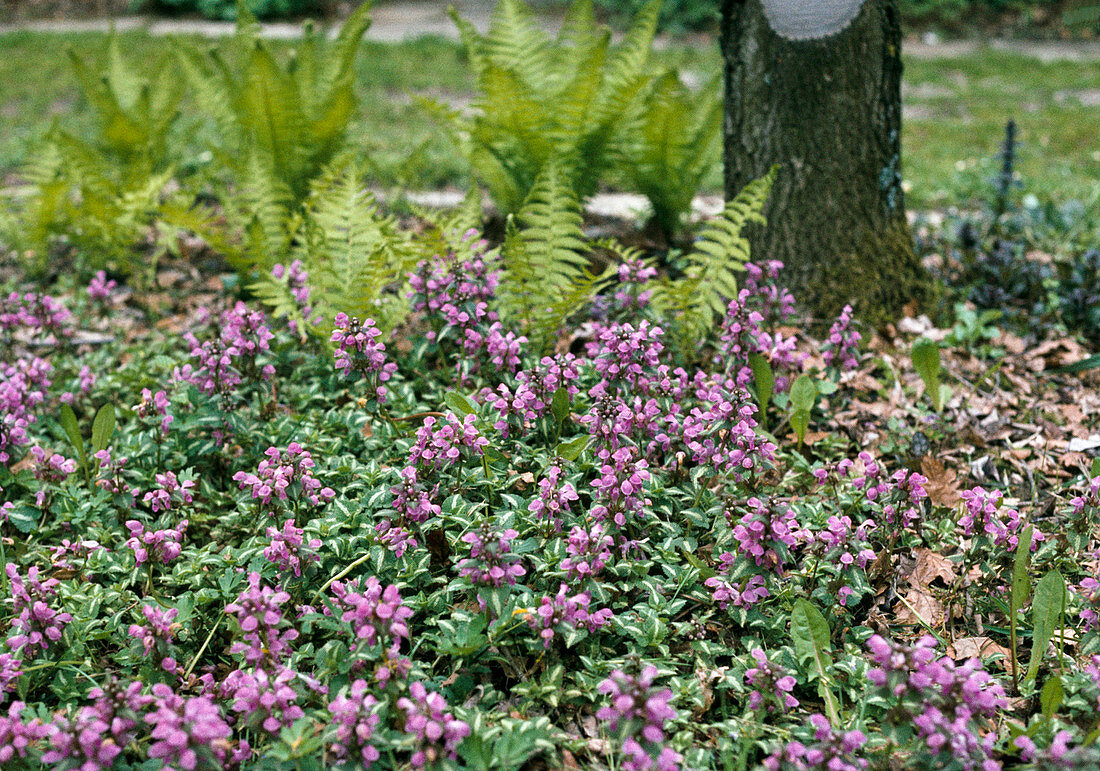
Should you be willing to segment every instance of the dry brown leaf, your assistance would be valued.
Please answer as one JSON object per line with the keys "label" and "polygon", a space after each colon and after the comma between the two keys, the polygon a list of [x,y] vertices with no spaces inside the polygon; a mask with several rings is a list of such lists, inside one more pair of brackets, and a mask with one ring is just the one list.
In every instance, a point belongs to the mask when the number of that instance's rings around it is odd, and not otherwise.
{"label": "dry brown leaf", "polygon": [[929,479],[925,489],[934,504],[951,509],[961,501],[958,487],[957,472],[951,469],[947,469],[939,459],[927,455],[921,459],[921,473]]}
{"label": "dry brown leaf", "polygon": [[957,578],[951,561],[927,548],[918,548],[916,552],[916,565],[907,579],[911,586],[921,588],[927,588],[937,579],[941,580],[945,585],[949,585]]}
{"label": "dry brown leaf", "polygon": [[1010,665],[1011,651],[987,637],[965,637],[956,639],[947,649],[947,654],[957,661],[966,660],[973,658],[977,658],[984,661],[997,655],[1001,655],[1000,665],[1006,672]]}
{"label": "dry brown leaf", "polygon": [[946,618],[944,607],[940,601],[929,593],[919,588],[910,587],[903,600],[899,600],[894,608],[896,623],[904,625],[917,624],[923,624],[934,628],[943,624]]}

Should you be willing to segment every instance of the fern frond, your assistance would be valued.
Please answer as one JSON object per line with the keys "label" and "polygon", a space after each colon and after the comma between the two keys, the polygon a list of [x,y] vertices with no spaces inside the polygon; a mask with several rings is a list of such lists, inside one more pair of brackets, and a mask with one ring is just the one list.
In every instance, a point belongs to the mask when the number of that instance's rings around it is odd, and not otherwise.
{"label": "fern frond", "polygon": [[572,190],[565,173],[557,164],[551,164],[540,175],[519,214],[510,220],[503,250],[503,270],[499,293],[503,315],[516,323],[537,348],[547,349],[554,335],[569,316],[581,308],[599,289],[608,274],[594,275],[588,270],[588,246],[583,236],[580,204]]}
{"label": "fern frond", "polygon": [[385,333],[402,320],[406,310],[403,298],[394,291],[415,266],[418,256],[408,237],[393,218],[381,215],[371,194],[363,189],[358,168],[350,164],[342,168],[329,168],[314,185],[306,210],[302,242],[295,255],[305,264],[314,298],[324,321],[318,329],[322,332],[330,331],[331,319],[340,311],[360,318],[371,317]]}
{"label": "fern frond", "polygon": [[736,298],[738,286],[736,273],[745,271],[744,265],[750,258],[750,243],[741,230],[749,223],[767,224],[762,212],[778,171],[776,165],[764,176],[749,183],[701,233],[693,249],[685,256],[686,266],[682,277],[658,282],[653,292],[652,301],[654,308],[678,328],[677,335],[686,350],[696,345],[724,313],[729,301]]}

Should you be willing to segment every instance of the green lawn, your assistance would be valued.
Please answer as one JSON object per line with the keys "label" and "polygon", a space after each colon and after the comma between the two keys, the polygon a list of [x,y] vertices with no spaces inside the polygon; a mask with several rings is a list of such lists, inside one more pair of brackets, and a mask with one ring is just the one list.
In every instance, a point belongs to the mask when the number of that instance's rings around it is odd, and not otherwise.
{"label": "green lawn", "polygon": [[[905,78],[905,174],[910,186],[911,205],[940,206],[963,202],[993,173],[1006,119],[1016,118],[1022,139],[1020,170],[1030,192],[1059,199],[1085,196],[1100,178],[1100,147],[1095,126],[1100,125],[1100,63],[1061,62],[1044,65],[1030,58],[989,50],[963,57],[933,60],[907,59]],[[459,107],[473,99],[471,74],[454,42],[429,38],[397,45],[364,43],[359,60],[361,116],[352,132],[353,144],[388,169],[423,144],[420,161],[411,170],[410,184],[426,187],[462,184],[463,163],[438,127],[416,104],[413,95],[432,96]],[[0,37],[0,172],[9,178],[55,119],[76,132],[89,130],[90,118],[63,53],[69,44],[78,51],[98,49],[104,35],[19,33]],[[659,63],[679,63],[702,83],[719,67],[716,47],[693,47],[686,43],[658,52]],[[183,163],[203,150],[205,129],[187,108],[179,129]],[[137,32],[122,35],[124,46],[134,60],[152,59],[165,49],[166,40]],[[710,190],[720,187],[720,171],[717,167],[707,183]]]}

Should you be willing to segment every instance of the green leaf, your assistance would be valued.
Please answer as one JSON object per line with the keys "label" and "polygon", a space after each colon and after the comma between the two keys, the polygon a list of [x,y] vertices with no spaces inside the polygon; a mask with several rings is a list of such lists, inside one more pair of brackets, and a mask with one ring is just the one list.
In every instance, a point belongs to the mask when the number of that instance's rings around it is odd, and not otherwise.
{"label": "green leaf", "polygon": [[793,413],[790,418],[790,424],[796,435],[797,441],[801,445],[804,440],[809,425],[810,415],[808,411],[799,410]]}
{"label": "green leaf", "polygon": [[7,517],[7,521],[11,523],[18,531],[24,534],[29,534],[37,530],[40,511],[28,504],[20,504],[9,510]]}
{"label": "green leaf", "polygon": [[791,637],[799,663],[808,667],[808,673],[819,682],[819,692],[824,700],[828,719],[835,726],[839,725],[839,711],[835,696],[829,688],[828,668],[831,664],[831,635],[828,624],[818,609],[804,599],[799,599],[794,604],[791,614]]}
{"label": "green leaf", "polygon": [[476,414],[477,410],[477,405],[468,397],[463,394],[453,391],[449,391],[444,396],[444,401],[456,414],[467,415]]}
{"label": "green leaf", "polygon": [[775,379],[773,370],[768,359],[758,352],[749,353],[748,362],[753,374],[755,391],[760,408],[760,415],[762,419],[765,415],[774,390]]}
{"label": "green leaf", "polygon": [[1064,578],[1057,570],[1051,570],[1042,577],[1036,587],[1032,608],[1033,632],[1031,656],[1025,680],[1032,680],[1037,676],[1039,665],[1062,617],[1066,600],[1066,590]]}
{"label": "green leaf", "polygon": [[1090,478],[1094,478],[1100,475],[1100,457],[1096,457],[1098,458],[1094,458],[1091,468]]}
{"label": "green leaf", "polygon": [[812,409],[817,396],[817,389],[812,379],[808,375],[802,374],[792,384],[790,390],[790,407],[793,412],[798,412],[803,411],[809,413]]}
{"label": "green leaf", "polygon": [[555,419],[555,422],[559,425],[563,424],[569,416],[570,406],[569,394],[566,388],[562,387],[555,392],[552,402],[552,413]]}
{"label": "green leaf", "polygon": [[1023,607],[1028,598],[1030,590],[1030,581],[1028,573],[1030,564],[1030,550],[1033,532],[1033,528],[1030,524],[1020,536],[1015,556],[1012,583],[1012,601],[1013,609],[1019,609]]}
{"label": "green leaf", "polygon": [[942,395],[939,382],[941,367],[939,344],[926,338],[921,338],[914,343],[911,352],[911,357],[915,368],[925,384],[926,391],[933,403],[933,407],[938,413],[942,406]]}
{"label": "green leaf", "polygon": [[68,404],[62,403],[60,410],[59,421],[67,436],[70,442],[77,454],[82,467],[87,467],[87,459],[83,437],[80,432],[78,421],[72,407]]}
{"label": "green leaf", "polygon": [[588,445],[591,438],[591,435],[582,435],[568,440],[560,442],[555,449],[555,455],[569,461],[576,460]]}
{"label": "green leaf", "polygon": [[1041,691],[1040,698],[1041,707],[1043,716],[1048,720],[1052,719],[1057,710],[1064,700],[1064,688],[1060,677],[1056,675],[1047,679]]}
{"label": "green leaf", "polygon": [[92,431],[92,450],[93,454],[107,448],[116,426],[116,416],[114,404],[105,404],[99,410],[94,419]]}

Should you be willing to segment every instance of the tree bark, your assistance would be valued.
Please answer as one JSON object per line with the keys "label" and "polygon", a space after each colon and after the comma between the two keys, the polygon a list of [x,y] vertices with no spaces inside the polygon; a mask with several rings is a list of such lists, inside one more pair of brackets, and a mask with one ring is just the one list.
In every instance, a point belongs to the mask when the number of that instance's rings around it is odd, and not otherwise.
{"label": "tree bark", "polygon": [[901,178],[901,32],[896,0],[867,0],[850,26],[837,34],[817,40],[790,41],[772,31],[760,0],[723,0],[721,39],[725,68],[725,189],[729,198],[776,163],[782,166],[765,211],[769,224],[751,234],[754,258],[783,260],[785,279],[806,307],[823,315],[835,315],[849,301],[868,320],[880,321],[897,316],[908,302],[922,303],[928,297],[928,279],[915,256],[906,221]]}

